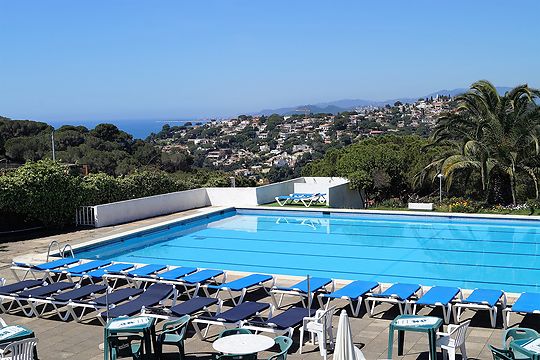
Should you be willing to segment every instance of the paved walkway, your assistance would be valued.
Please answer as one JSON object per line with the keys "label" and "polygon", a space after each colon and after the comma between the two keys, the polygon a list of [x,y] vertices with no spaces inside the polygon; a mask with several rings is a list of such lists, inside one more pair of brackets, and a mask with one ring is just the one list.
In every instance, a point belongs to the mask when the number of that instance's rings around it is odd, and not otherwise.
{"label": "paved walkway", "polygon": [[[33,329],[40,341],[38,347],[40,359],[46,360],[69,359],[88,359],[93,360],[102,359],[103,355],[98,346],[103,340],[103,329],[96,320],[91,319],[82,323],[60,321],[52,311],[43,318],[28,318],[22,315],[1,315],[8,324],[21,324]],[[67,241],[74,244],[175,218],[179,216],[195,214],[206,210],[200,209],[111,227],[78,231],[39,239],[0,244],[0,276],[8,278],[8,283],[15,281],[9,267],[12,258],[24,254],[46,252],[49,242],[54,239],[63,243]],[[398,313],[397,308],[383,305],[376,308],[378,312],[374,318],[370,318],[363,312],[359,318],[351,318],[351,324],[356,345],[361,348],[367,359],[386,359],[389,323]],[[487,312],[475,315],[467,336],[467,350],[469,359],[492,359],[486,344],[500,346],[502,333],[499,320],[499,329],[491,329]],[[191,330],[186,343],[187,359],[210,359],[213,351],[211,342],[220,329],[215,327],[211,329],[209,341],[200,341]],[[399,359],[428,359],[427,346],[427,338],[421,334],[408,333],[405,342],[405,355]],[[289,356],[290,359],[322,359],[317,348],[308,344],[304,347],[304,353],[299,355],[298,342],[298,332],[296,332],[294,345]],[[537,318],[526,318],[522,325],[539,329],[539,324]],[[424,309],[419,314],[443,316],[440,312]],[[263,301],[270,301],[264,293],[251,294],[257,300],[264,297]],[[513,316],[514,321],[522,320],[519,316]],[[473,312],[466,312],[464,317],[471,316]],[[262,358],[268,357],[272,353],[264,353]],[[398,358],[395,349],[393,358]],[[335,327],[339,316],[335,316]],[[439,359],[443,358],[439,351]]]}

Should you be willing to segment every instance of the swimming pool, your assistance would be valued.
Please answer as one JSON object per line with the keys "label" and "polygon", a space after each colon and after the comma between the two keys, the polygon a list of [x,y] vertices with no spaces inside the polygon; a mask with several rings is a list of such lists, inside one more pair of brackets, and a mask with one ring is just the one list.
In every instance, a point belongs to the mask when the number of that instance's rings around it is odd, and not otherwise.
{"label": "swimming pool", "polygon": [[424,285],[450,285],[473,289],[477,287],[499,289],[511,292],[538,291],[540,279],[540,226],[536,220],[508,220],[437,216],[426,216],[256,210],[235,209],[188,221],[181,221],[163,228],[124,237],[75,251],[78,257],[90,259],[108,259],[118,261],[165,264],[275,274],[324,276],[340,279],[358,279],[382,282],[412,282]]}

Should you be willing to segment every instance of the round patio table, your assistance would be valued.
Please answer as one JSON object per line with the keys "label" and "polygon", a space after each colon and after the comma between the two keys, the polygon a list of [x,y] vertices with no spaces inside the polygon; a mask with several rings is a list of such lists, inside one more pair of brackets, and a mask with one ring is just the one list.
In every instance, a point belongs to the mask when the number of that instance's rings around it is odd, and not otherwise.
{"label": "round patio table", "polygon": [[275,342],[272,338],[263,335],[247,334],[238,334],[223,337],[218,339],[213,343],[213,347],[215,350],[224,354],[235,354],[242,355],[251,354],[267,350],[273,346]]}

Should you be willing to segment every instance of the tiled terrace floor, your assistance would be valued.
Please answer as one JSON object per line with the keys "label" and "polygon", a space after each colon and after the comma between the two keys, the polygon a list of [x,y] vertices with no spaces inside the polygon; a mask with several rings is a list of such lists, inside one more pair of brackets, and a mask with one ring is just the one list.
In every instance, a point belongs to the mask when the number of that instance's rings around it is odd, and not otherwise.
{"label": "tiled terrace floor", "polygon": [[[34,330],[39,340],[38,350],[40,359],[46,360],[69,359],[88,359],[95,360],[104,358],[99,346],[103,339],[103,329],[96,320],[90,319],[80,324],[72,321],[63,323],[51,312],[41,319],[24,317],[23,315],[2,315],[3,319],[10,324],[21,324]],[[47,246],[53,238],[62,242],[69,241],[73,244],[92,239],[175,218],[182,215],[192,214],[205,210],[190,211],[107,228],[84,230],[52,237],[17,242],[5,243],[0,246],[0,276],[8,278],[8,283],[15,281],[8,268],[13,257],[28,253],[39,253],[46,252]],[[351,318],[351,324],[356,345],[361,348],[367,359],[386,359],[389,323],[398,313],[397,309],[384,305],[377,308],[378,312],[374,318],[370,318],[364,313],[358,318]],[[469,359],[491,359],[487,344],[500,345],[502,333],[500,321],[497,329],[490,329],[488,315],[481,313],[473,317],[472,325],[468,332],[466,345]],[[428,359],[427,346],[427,338],[424,334],[407,333],[405,343],[405,355],[399,359]],[[211,341],[216,337],[210,337],[209,341],[200,341],[191,330],[186,345],[187,359],[210,359],[213,351]],[[316,348],[308,344],[304,347],[304,353],[299,355],[298,342],[298,332],[295,332],[295,342],[289,356],[290,359],[322,359]],[[524,318],[522,325],[539,329],[540,325],[537,318]],[[434,314],[442,317],[440,312],[424,309],[419,314]],[[252,294],[255,300],[265,297],[264,293]],[[214,336],[220,329],[215,327],[209,332]],[[266,358],[271,353],[263,353],[261,357]],[[520,316],[514,316],[514,320],[521,321]],[[465,312],[465,318],[473,314],[469,312]],[[394,359],[398,357],[394,347]],[[334,318],[337,327],[338,315]],[[440,351],[437,357],[442,358]],[[261,301],[269,301],[268,297]]]}

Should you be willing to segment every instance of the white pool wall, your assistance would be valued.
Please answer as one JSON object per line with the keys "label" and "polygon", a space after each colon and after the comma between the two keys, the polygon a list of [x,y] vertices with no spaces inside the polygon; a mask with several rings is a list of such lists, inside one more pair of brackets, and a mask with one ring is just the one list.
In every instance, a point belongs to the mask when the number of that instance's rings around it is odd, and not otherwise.
{"label": "white pool wall", "polygon": [[95,227],[104,227],[182,211],[210,206],[256,206],[273,202],[277,196],[298,192],[309,193],[325,193],[328,205],[335,208],[358,209],[363,207],[363,202],[358,191],[350,189],[348,179],[334,177],[303,177],[277,183],[256,187],[201,188],[117,202],[94,206]]}

